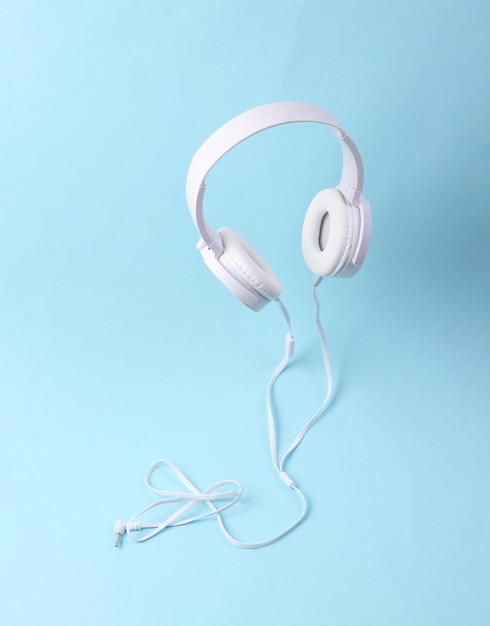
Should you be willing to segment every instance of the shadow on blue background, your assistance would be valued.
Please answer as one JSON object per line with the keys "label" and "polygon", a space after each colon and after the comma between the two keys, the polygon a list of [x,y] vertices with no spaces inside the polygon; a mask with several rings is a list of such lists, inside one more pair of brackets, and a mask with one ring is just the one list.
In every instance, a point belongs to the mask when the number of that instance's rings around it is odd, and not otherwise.
{"label": "shadow on blue background", "polygon": [[[318,1],[150,2],[128,0],[115,3],[5,2],[0,10],[0,342],[1,496],[4,526],[0,614],[4,624],[183,624],[382,625],[487,625],[490,616],[489,401],[489,134],[488,109],[490,10],[485,2],[332,3]],[[184,186],[188,163],[200,143],[225,120],[254,105],[287,98],[320,103],[338,117],[358,143],[366,165],[366,192],[374,211],[373,241],[364,269],[354,280],[322,282],[320,293],[336,382],[336,399],[287,466],[312,502],[306,523],[281,542],[261,551],[241,551],[224,542],[213,520],[169,531],[146,544],[125,543],[118,553],[112,547],[113,520],[128,517],[152,500],[143,483],[144,469],[159,456],[174,460],[200,487],[227,478],[241,480],[246,498],[225,517],[232,530],[245,540],[259,540],[285,526],[298,510],[269,465],[264,386],[281,355],[284,330],[277,310],[271,306],[256,316],[234,300],[208,272],[193,247],[198,238],[185,206]],[[313,322],[310,277],[300,256],[300,233],[305,208],[318,189],[337,183],[340,157],[329,131],[302,125],[269,132],[236,149],[210,176],[208,207],[213,226],[231,225],[250,239],[281,277],[298,342],[297,358],[278,385],[277,405],[281,415],[280,440],[284,445],[321,401],[325,383]]]}

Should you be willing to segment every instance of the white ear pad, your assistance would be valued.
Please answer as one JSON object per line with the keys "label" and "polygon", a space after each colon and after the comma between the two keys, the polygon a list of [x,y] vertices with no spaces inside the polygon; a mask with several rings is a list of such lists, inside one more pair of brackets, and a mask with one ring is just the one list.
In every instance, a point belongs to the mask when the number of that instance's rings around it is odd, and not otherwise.
{"label": "white ear pad", "polygon": [[331,188],[319,192],[313,199],[308,208],[303,225],[302,238],[302,249],[305,262],[309,269],[317,276],[333,276],[339,274],[346,263],[352,247],[354,224],[353,209],[338,189]]}
{"label": "white ear pad", "polygon": [[223,227],[218,230],[223,246],[223,254],[220,260],[229,272],[234,271],[258,292],[268,300],[276,300],[279,296],[281,292],[281,285],[276,275],[265,261],[255,249],[242,237],[238,233],[227,227]]}

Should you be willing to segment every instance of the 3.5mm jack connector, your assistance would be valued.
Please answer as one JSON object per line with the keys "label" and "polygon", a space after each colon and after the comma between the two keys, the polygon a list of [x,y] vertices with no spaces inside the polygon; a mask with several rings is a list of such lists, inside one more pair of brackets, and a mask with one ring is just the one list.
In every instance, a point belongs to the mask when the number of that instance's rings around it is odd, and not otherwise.
{"label": "3.5mm jack connector", "polygon": [[114,545],[115,549],[120,547],[121,539],[126,530],[126,524],[125,522],[121,520],[117,520],[115,523],[114,530],[115,534]]}

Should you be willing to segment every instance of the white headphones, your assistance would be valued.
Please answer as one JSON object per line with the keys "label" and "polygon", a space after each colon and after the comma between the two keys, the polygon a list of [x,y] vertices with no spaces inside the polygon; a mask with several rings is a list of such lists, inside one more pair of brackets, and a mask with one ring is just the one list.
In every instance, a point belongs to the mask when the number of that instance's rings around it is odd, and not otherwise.
{"label": "white headphones", "polygon": [[[298,517],[284,529],[270,538],[252,543],[237,539],[227,530],[222,513],[237,502],[242,494],[242,487],[235,481],[220,481],[201,491],[170,461],[161,459],[151,464],[144,478],[149,489],[160,498],[137,513],[127,521],[118,520],[115,525],[115,546],[119,547],[121,538],[126,533],[135,541],[145,541],[170,527],[183,525],[214,515],[222,534],[233,544],[242,548],[258,548],[270,545],[298,526],[306,515],[307,505],[305,496],[285,469],[286,463],[328,403],[332,390],[332,376],[325,334],[320,318],[320,303],[315,289],[324,276],[349,277],[359,270],[366,256],[371,234],[371,211],[369,202],[361,195],[364,177],[361,157],[354,143],[337,121],[323,109],[315,105],[291,102],[282,102],[256,107],[236,117],[217,130],[199,149],[192,160],[187,177],[186,193],[189,209],[201,236],[197,246],[210,269],[229,290],[251,309],[258,311],[272,300],[277,302],[288,326],[284,356],[267,384],[267,404],[269,439],[272,463],[280,478],[299,498],[302,507]],[[272,127],[295,122],[313,122],[329,125],[342,146],[343,164],[341,180],[337,188],[321,190],[311,202],[305,217],[302,236],[303,256],[308,267],[314,273],[313,294],[316,306],[316,323],[319,333],[327,381],[327,392],[321,405],[299,431],[282,456],[278,454],[275,419],[272,400],[274,385],[293,355],[295,342],[287,309],[280,299],[281,286],[275,274],[254,248],[237,233],[228,228],[220,228],[216,233],[208,224],[202,211],[206,176],[213,166],[232,148],[252,135]],[[179,491],[158,488],[151,482],[154,471],[164,467],[174,473],[186,489]],[[150,510],[168,504],[180,504],[179,508],[162,521],[146,522],[137,521],[140,516]],[[188,517],[189,511],[203,503],[210,512]]]}
{"label": "white headphones", "polygon": [[279,299],[281,285],[276,275],[257,251],[240,235],[225,226],[216,232],[206,221],[203,210],[206,176],[215,164],[232,148],[253,135],[273,127],[291,123],[308,122],[324,124],[331,127],[342,148],[343,162],[341,181],[337,187],[320,191],[313,199],[306,213],[302,235],[302,249],[305,262],[316,278],[316,285],[325,276],[351,277],[360,269],[366,256],[371,234],[371,210],[369,202],[362,195],[364,174],[361,156],[355,144],[337,120],[321,107],[311,104],[295,102],[280,102],[260,106],[245,112],[226,123],[210,136],[199,149],[193,158],[187,175],[186,194],[188,207],[201,237],[197,245],[208,267],[229,290],[253,311],[260,311],[269,301]]}

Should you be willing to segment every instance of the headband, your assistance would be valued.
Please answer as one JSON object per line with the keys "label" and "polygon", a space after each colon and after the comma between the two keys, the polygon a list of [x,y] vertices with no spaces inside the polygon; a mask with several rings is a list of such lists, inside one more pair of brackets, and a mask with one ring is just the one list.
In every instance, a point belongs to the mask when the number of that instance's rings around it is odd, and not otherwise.
{"label": "headband", "polygon": [[343,160],[341,180],[338,187],[348,202],[354,205],[359,201],[364,181],[364,173],[361,156],[356,146],[339,122],[324,109],[316,105],[298,102],[279,102],[256,107],[237,116],[222,126],[209,137],[194,155],[189,168],[186,184],[186,196],[189,209],[195,224],[205,244],[219,257],[223,249],[219,235],[206,221],[203,210],[203,200],[206,187],[205,178],[214,165],[231,149],[246,139],[267,129],[286,124],[304,122],[320,123],[331,127],[342,148]]}

